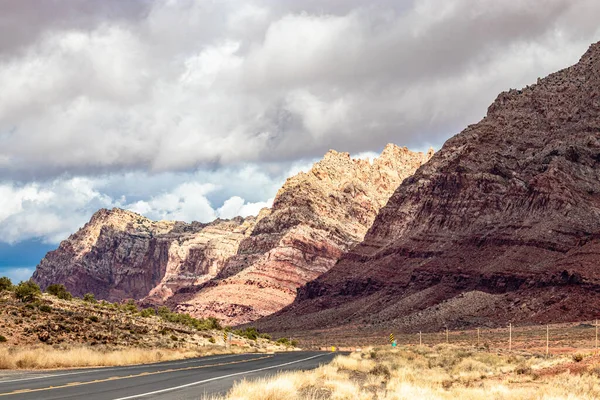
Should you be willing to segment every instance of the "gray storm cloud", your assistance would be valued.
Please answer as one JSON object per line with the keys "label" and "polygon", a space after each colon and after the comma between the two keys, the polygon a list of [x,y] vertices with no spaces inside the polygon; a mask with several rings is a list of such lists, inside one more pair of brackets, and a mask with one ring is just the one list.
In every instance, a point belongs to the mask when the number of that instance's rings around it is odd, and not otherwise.
{"label": "gray storm cloud", "polygon": [[[28,0],[0,3],[0,188],[6,208],[0,212],[0,242],[40,236],[55,242],[84,221],[97,206],[126,206],[151,216],[206,220],[215,216],[252,212],[270,199],[291,165],[322,156],[330,148],[350,152],[379,151],[388,141],[418,150],[440,146],[444,140],[482,117],[489,104],[500,91],[534,82],[536,78],[574,63],[591,43],[600,39],[597,17],[600,7],[597,0],[560,0],[512,1],[474,0],[368,1],[364,0],[224,1],[116,1],[68,0],[57,2]],[[74,220],[63,218],[59,193],[76,198]],[[123,181],[161,189],[136,195]],[[225,174],[240,185],[214,186]],[[35,224],[34,215],[48,224]],[[172,173],[176,180],[162,179]]]}

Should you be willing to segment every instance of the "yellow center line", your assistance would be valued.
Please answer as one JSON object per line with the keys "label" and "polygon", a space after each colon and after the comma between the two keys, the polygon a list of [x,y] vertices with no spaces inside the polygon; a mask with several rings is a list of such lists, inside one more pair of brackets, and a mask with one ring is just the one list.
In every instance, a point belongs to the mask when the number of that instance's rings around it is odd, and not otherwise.
{"label": "yellow center line", "polygon": [[0,393],[0,397],[28,393],[73,387],[85,385],[132,378],[175,372],[199,369],[220,366],[236,364],[265,359],[274,357],[272,355],[244,360],[235,361],[213,364],[199,366],[170,369],[152,372],[145,372],[133,375],[121,376],[84,382],[72,382],[59,386],[51,386],[43,388],[33,389],[21,389],[10,392]]}

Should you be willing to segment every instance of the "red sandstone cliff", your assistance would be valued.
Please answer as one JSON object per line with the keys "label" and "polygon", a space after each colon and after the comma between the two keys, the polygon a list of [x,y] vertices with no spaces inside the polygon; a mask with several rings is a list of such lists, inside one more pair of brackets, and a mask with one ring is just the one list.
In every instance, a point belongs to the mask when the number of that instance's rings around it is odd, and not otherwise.
{"label": "red sandstone cliff", "polygon": [[597,318],[600,312],[600,44],[594,44],[575,66],[562,70],[523,89],[501,93],[489,109],[486,117],[449,140],[434,157],[401,185],[378,215],[362,243],[344,255],[336,266],[301,289],[294,304],[269,318],[259,321],[259,328],[273,331],[304,330],[351,325],[375,329],[395,327],[407,331],[486,325],[500,325],[510,321],[538,323]]}

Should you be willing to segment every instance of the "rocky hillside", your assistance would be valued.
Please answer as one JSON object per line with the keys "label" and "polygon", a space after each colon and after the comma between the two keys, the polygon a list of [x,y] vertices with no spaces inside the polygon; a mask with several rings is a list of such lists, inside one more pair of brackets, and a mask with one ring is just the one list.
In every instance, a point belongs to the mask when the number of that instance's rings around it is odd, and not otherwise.
{"label": "rocky hillside", "polygon": [[296,295],[296,289],[330,269],[342,254],[361,241],[379,211],[399,184],[433,155],[415,152],[389,144],[380,156],[372,161],[351,159],[349,154],[331,151],[307,173],[301,173],[289,179],[277,194],[272,209],[264,209],[257,217],[241,218],[207,224],[166,221],[154,222],[134,213],[118,209],[98,211],[82,229],[60,244],[59,248],[46,256],[37,267],[33,279],[43,287],[53,283],[64,283],[73,294],[93,293],[99,298],[114,300],[132,298],[155,304],[167,303],[174,309],[187,312],[197,317],[216,316],[228,324],[247,322],[274,312],[291,303]]}
{"label": "rocky hillside", "polygon": [[332,267],[342,254],[361,241],[379,211],[402,180],[409,176],[434,153],[416,153],[389,144],[372,164],[368,160],[351,159],[348,153],[328,152],[322,161],[316,163],[310,171],[290,178],[279,191],[270,212],[258,221],[250,237],[244,240],[236,257],[232,258],[217,278],[199,286],[183,289],[167,301],[175,309],[199,316],[214,316],[231,324],[245,323],[280,310],[294,300],[297,288],[321,275]]}
{"label": "rocky hillside", "polygon": [[164,221],[154,222],[136,213],[119,209],[108,210],[100,209],[84,227],[61,243],[58,249],[47,254],[37,267],[32,279],[43,288],[53,283],[62,283],[77,297],[89,292],[99,298],[113,301],[129,298],[139,299],[151,295],[159,299],[166,298],[172,294],[172,290],[180,287],[204,282],[215,276],[221,269],[228,258],[235,255],[242,240],[250,234],[256,221],[255,216],[245,219],[239,218],[228,221],[217,220],[209,224]]}
{"label": "rocky hillside", "polygon": [[378,215],[362,243],[344,255],[339,263],[327,273],[302,288],[294,305],[259,323],[259,327],[274,331],[338,327],[350,324],[376,329],[394,327],[407,331],[512,323],[541,323],[600,317],[600,148],[600,44],[594,44],[575,66],[560,71],[525,88],[501,93],[490,107],[485,118],[449,140],[434,157],[401,185]]}

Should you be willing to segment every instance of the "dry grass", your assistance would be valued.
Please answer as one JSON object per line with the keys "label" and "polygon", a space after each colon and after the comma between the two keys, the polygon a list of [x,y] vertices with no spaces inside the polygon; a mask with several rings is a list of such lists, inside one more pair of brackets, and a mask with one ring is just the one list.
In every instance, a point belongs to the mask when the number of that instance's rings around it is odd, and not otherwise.
{"label": "dry grass", "polygon": [[313,400],[336,399],[383,400],[411,400],[415,399],[438,400],[476,399],[495,400],[583,400],[600,398],[600,361],[596,360],[577,372],[568,371],[574,360],[569,356],[556,357],[549,360],[526,354],[500,354],[481,352],[474,349],[445,345],[430,347],[418,347],[393,349],[368,349],[362,352],[336,357],[333,362],[312,371],[280,374],[274,377],[255,381],[243,381],[235,385],[226,397],[213,399],[242,400]]}
{"label": "dry grass", "polygon": [[226,353],[239,352],[248,352],[249,349],[243,349],[203,348],[199,350],[181,349],[145,349],[139,348],[105,349],[82,346],[65,349],[56,349],[46,346],[36,346],[27,348],[9,347],[0,348],[0,369],[44,369],[63,368],[130,365],[175,360]]}

